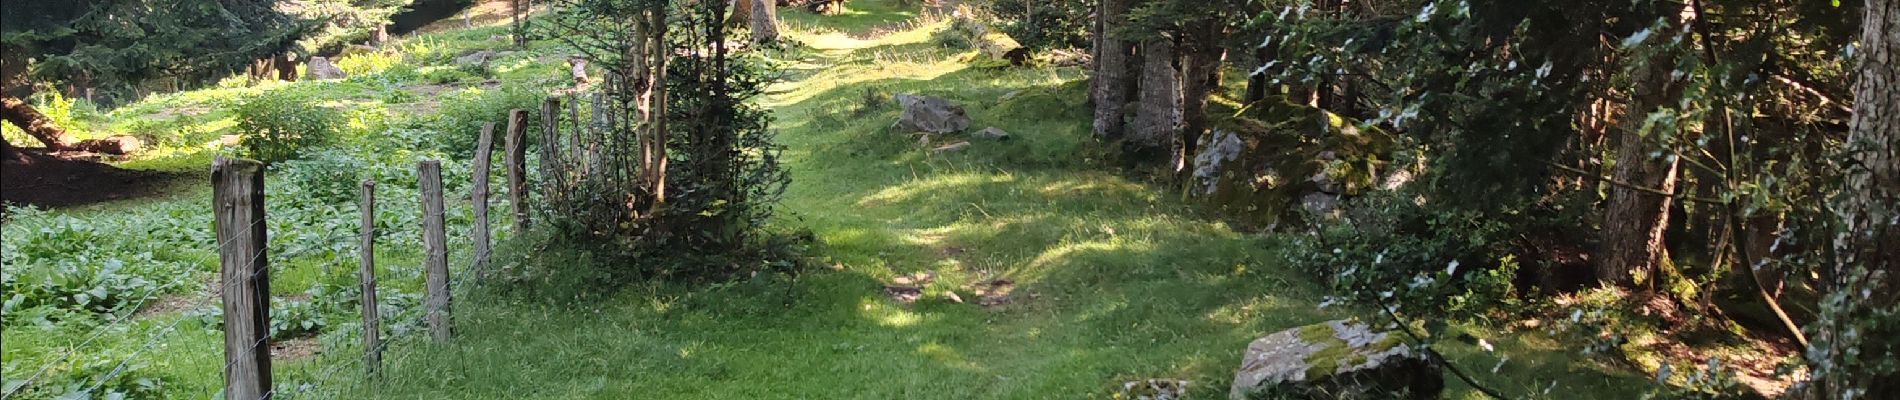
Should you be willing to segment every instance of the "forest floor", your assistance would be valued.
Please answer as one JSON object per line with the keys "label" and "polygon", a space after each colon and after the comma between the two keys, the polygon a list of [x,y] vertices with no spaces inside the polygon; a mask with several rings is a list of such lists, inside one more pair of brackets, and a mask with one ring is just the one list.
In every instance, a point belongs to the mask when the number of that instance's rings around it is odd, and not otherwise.
{"label": "forest floor", "polygon": [[[354,283],[352,249],[327,239],[354,231],[354,205],[290,202],[313,193],[272,193],[273,290],[279,304],[314,303],[318,333],[290,339],[276,374],[280,389],[350,398],[658,398],[681,399],[776,398],[1109,398],[1123,381],[1153,378],[1190,380],[1192,398],[1221,399],[1249,341],[1275,331],[1344,317],[1383,322],[1374,310],[1328,302],[1325,286],[1289,266],[1278,236],[1237,230],[1198,213],[1174,192],[1105,168],[1090,133],[1084,68],[1075,66],[983,67],[973,50],[944,48],[932,38],[950,23],[909,0],[854,0],[840,16],[784,10],[785,34],[802,45],[772,55],[784,72],[761,103],[770,110],[793,182],[773,223],[776,230],[810,229],[818,240],[813,255],[828,265],[790,282],[770,277],[706,286],[643,284],[612,293],[569,293],[573,299],[535,299],[488,288],[456,294],[456,340],[442,345],[404,338],[390,348],[382,378],[362,380],[347,293],[331,290]],[[11,312],[6,318],[4,361],[7,390],[42,366],[70,377],[27,398],[50,397],[121,365],[133,376],[164,382],[162,398],[213,398],[219,385],[221,335],[207,316],[216,264],[202,172],[230,127],[229,99],[269,91],[305,93],[342,108],[387,110],[390,126],[431,125],[521,83],[563,81],[565,49],[548,39],[493,63],[493,76],[456,78],[451,59],[475,50],[506,51],[505,27],[488,2],[472,28],[440,23],[402,41],[410,78],[384,72],[335,81],[233,86],[159,96],[115,110],[100,125],[124,132],[163,128],[183,137],[145,157],[115,164],[129,169],[189,173],[193,176],[146,199],[21,214],[8,222],[4,240],[16,263],[37,257],[122,258],[181,264],[165,296],[138,302],[124,325]],[[1539,328],[1516,323],[1453,324],[1461,340],[1443,340],[1434,346],[1487,385],[1519,398],[1635,398],[1655,386],[1649,377],[1602,355],[1588,355],[1551,333],[1549,320]],[[889,128],[901,111],[891,97],[901,92],[940,96],[965,106],[977,129],[996,127],[1012,133],[1008,141],[916,136]],[[382,211],[394,233],[376,252],[389,292],[410,297],[420,283],[420,254],[408,245],[414,201],[403,200]],[[361,171],[402,170],[433,154],[377,132],[332,147],[378,149]],[[587,267],[589,257],[556,250],[515,248],[499,261]],[[295,166],[275,167],[270,188],[309,188]],[[1448,399],[1476,399],[1484,396],[1448,375]],[[965,140],[973,143],[959,152],[934,152],[933,147]],[[91,241],[86,254],[46,242]],[[451,231],[468,230],[466,215],[450,216]],[[387,307],[412,307],[415,298],[402,296]],[[893,293],[899,284],[920,287],[917,293]],[[459,252],[449,257],[458,270],[467,258]],[[361,177],[338,178],[347,189]]]}

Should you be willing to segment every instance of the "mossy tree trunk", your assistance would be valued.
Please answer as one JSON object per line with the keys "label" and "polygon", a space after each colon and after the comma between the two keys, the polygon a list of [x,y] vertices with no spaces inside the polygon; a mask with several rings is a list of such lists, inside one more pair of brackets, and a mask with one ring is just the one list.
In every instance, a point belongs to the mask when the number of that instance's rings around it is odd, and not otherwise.
{"label": "mossy tree trunk", "polygon": [[1135,120],[1124,143],[1136,159],[1158,159],[1168,152],[1180,136],[1182,113],[1182,87],[1183,75],[1177,64],[1176,44],[1172,38],[1156,37],[1143,42],[1141,48],[1142,61],[1139,104]]}
{"label": "mossy tree trunk", "polygon": [[1091,92],[1094,108],[1093,134],[1098,138],[1111,141],[1121,139],[1126,129],[1124,110],[1128,103],[1128,92],[1133,82],[1130,77],[1133,63],[1133,45],[1114,31],[1127,19],[1131,0],[1101,0],[1098,7],[1095,32],[1096,54]]}
{"label": "mossy tree trunk", "polygon": [[776,14],[775,0],[741,0],[741,3],[750,3],[749,11],[750,17],[750,29],[754,46],[763,46],[778,41],[779,35],[778,18]]}
{"label": "mossy tree trunk", "polygon": [[1895,398],[1900,395],[1900,378],[1894,369],[1880,366],[1881,361],[1895,358],[1892,315],[1880,316],[1883,311],[1894,309],[1900,300],[1900,0],[1868,0],[1864,5],[1858,64],[1858,80],[1854,87],[1855,104],[1847,145],[1850,162],[1845,163],[1846,177],[1836,207],[1844,222],[1834,247],[1837,259],[1833,287],[1843,304],[1823,304],[1846,309],[1818,330],[1825,351],[1816,364],[1823,398],[1847,398],[1857,390],[1860,398]]}
{"label": "mossy tree trunk", "polygon": [[[1596,277],[1602,284],[1629,287],[1654,285],[1657,266],[1665,255],[1664,240],[1679,173],[1679,159],[1670,154],[1656,132],[1645,132],[1647,116],[1661,107],[1674,107],[1682,92],[1681,82],[1672,76],[1676,55],[1670,51],[1663,52],[1633,62],[1643,63],[1629,68],[1630,96],[1623,112],[1613,129],[1618,140],[1613,171],[1613,182],[1601,226],[1601,241],[1598,253]],[[1669,31],[1673,31],[1683,22],[1672,18]]]}

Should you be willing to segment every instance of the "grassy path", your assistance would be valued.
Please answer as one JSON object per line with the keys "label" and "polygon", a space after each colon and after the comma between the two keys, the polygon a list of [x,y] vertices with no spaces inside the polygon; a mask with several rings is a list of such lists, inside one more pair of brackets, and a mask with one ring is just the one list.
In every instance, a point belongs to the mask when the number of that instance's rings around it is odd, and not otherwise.
{"label": "grassy path", "polygon": [[[1103,171],[1090,163],[1081,68],[977,70],[959,61],[968,54],[938,49],[928,38],[942,23],[910,23],[898,28],[875,29],[913,15],[885,2],[867,1],[862,10],[817,29],[819,17],[788,13],[789,33],[811,49],[786,55],[789,77],[765,101],[774,111],[795,182],[783,205],[779,224],[813,229],[822,244],[817,252],[835,262],[835,269],[807,274],[793,290],[789,307],[783,282],[762,279],[711,288],[643,287],[584,302],[489,301],[461,313],[462,335],[453,346],[415,345],[395,351],[396,364],[379,394],[393,398],[1035,398],[1107,398],[1122,380],[1170,377],[1195,381],[1196,398],[1220,398],[1247,342],[1264,333],[1350,314],[1319,308],[1320,288],[1282,265],[1269,242],[1193,216],[1164,192]],[[919,147],[917,137],[887,129],[898,113],[890,94],[921,93],[945,97],[967,106],[977,128],[996,126],[1015,134],[1009,142],[978,142],[963,152],[938,155]],[[1545,341],[1493,338],[1516,358],[1496,385],[1519,394],[1548,389],[1614,394],[1620,381],[1553,351]],[[916,304],[902,305],[881,293],[886,282],[924,270],[937,275]],[[969,285],[998,278],[1015,282],[1009,305],[979,307]],[[1489,369],[1499,358],[1452,344],[1447,350],[1478,369]],[[557,255],[536,255],[537,262],[586,262]],[[1476,398],[1454,382],[1451,398]]]}

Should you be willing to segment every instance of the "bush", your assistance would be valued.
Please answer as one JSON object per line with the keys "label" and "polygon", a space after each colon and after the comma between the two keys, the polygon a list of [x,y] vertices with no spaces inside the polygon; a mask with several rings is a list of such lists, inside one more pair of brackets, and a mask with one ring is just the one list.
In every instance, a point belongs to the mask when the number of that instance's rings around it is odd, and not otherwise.
{"label": "bush", "polygon": [[[527,123],[529,127],[540,127],[540,104],[544,97],[543,92],[531,88],[510,84],[498,89],[487,90],[470,88],[448,97],[434,117],[426,123],[426,127],[440,132],[436,149],[464,159],[472,155],[482,124],[493,123],[497,125],[497,136],[506,128],[508,115],[511,110],[517,109],[528,110]],[[528,134],[528,143],[534,143],[539,135]],[[498,138],[497,149],[501,146]]]}
{"label": "bush", "polygon": [[243,145],[247,156],[267,163],[294,159],[300,156],[306,148],[331,142],[346,121],[342,113],[333,109],[317,105],[313,99],[305,95],[282,91],[269,91],[240,100],[233,111],[237,121],[236,129],[243,138]]}
{"label": "bush", "polygon": [[345,72],[349,76],[365,76],[382,73],[397,65],[402,64],[402,56],[395,53],[378,51],[380,52],[368,52],[356,54],[341,58],[336,61],[337,67]]}
{"label": "bush", "polygon": [[1518,270],[1517,258],[1507,250],[1509,226],[1473,213],[1428,209],[1401,192],[1379,191],[1346,202],[1347,213],[1334,221],[1325,221],[1288,249],[1289,259],[1295,264],[1331,283],[1335,291],[1348,299],[1397,306],[1405,311],[1428,317],[1485,312],[1493,306],[1515,304],[1512,281]]}
{"label": "bush", "polygon": [[1091,2],[1025,2],[1013,0],[993,0],[987,3],[986,9],[1000,20],[1000,30],[1029,49],[1084,48],[1090,45]]}

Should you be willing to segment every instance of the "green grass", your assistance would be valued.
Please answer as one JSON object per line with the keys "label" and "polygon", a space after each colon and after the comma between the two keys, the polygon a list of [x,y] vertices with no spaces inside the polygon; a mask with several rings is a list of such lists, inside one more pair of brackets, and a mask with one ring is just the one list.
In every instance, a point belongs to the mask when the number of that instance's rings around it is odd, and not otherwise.
{"label": "green grass", "polygon": [[[775,226],[811,229],[820,241],[813,255],[835,266],[806,273],[793,285],[771,277],[700,287],[651,283],[585,298],[538,298],[498,286],[457,293],[457,339],[447,344],[426,343],[410,332],[398,336],[381,379],[361,380],[354,313],[331,315],[332,329],[319,337],[320,357],[278,361],[276,380],[286,388],[309,382],[335,397],[499,399],[530,398],[1108,398],[1122,381],[1151,378],[1190,379],[1194,398],[1221,399],[1248,341],[1272,332],[1337,318],[1377,318],[1377,314],[1347,306],[1319,307],[1325,287],[1286,265],[1277,237],[1239,232],[1180,203],[1176,193],[1113,173],[1099,158],[1102,146],[1089,137],[1085,71],[1079,68],[997,69],[967,64],[972,53],[938,48],[929,37],[947,24],[899,0],[855,0],[841,16],[784,12],[789,36],[806,47],[776,55],[790,80],[774,86],[767,98],[793,179]],[[190,122],[215,135],[230,132],[229,101],[263,90],[303,91],[351,109],[407,107],[464,92],[410,95],[432,82],[421,71],[445,71],[455,56],[478,49],[502,50],[499,26],[405,38],[399,45],[408,59],[377,74],[340,81],[235,86],[161,95],[112,111],[94,126],[102,132],[177,125],[180,111],[190,110]],[[140,375],[166,379],[165,398],[208,398],[221,386],[221,335],[186,312],[142,314],[127,328],[83,349],[75,347],[92,325],[8,326],[3,335],[8,378],[52,361],[62,371],[89,363],[133,358]],[[1496,353],[1448,340],[1439,349],[1494,387],[1530,398],[1632,398],[1646,388],[1645,379],[1598,365],[1540,332],[1513,333],[1463,325],[1459,330],[1496,344]],[[120,164],[132,168],[191,172],[166,196],[55,211],[47,215],[133,225],[174,213],[208,220],[208,183],[201,173],[217,150],[182,145]],[[891,95],[916,92],[950,99],[967,107],[977,129],[994,126],[1013,133],[1009,142],[981,141],[962,152],[936,155],[910,134],[889,129],[899,111]],[[318,251],[295,255],[278,250],[273,286],[279,297],[296,297],[318,283],[352,284],[353,257]],[[491,63],[492,81],[538,87],[564,79],[560,43],[546,39]],[[378,259],[385,292],[415,292],[421,285],[420,254],[413,248],[380,246]],[[939,274],[918,304],[901,305],[881,294],[886,282],[921,270]],[[968,283],[996,278],[1014,280],[1013,302],[994,309],[978,306]],[[557,250],[515,248],[499,258],[510,263],[588,264],[586,256]],[[210,248],[165,249],[202,260],[197,273],[177,279],[207,280],[217,266]],[[491,87],[484,77],[444,74],[455,87]],[[1451,399],[1482,398],[1448,376]],[[452,241],[451,265],[463,266],[467,244]],[[393,111],[391,126],[432,116]],[[308,239],[354,227],[305,227]],[[148,347],[145,340],[170,326],[178,329]],[[386,199],[387,207],[414,207],[412,200]],[[121,239],[159,248],[168,242]],[[937,136],[933,145],[964,140]]]}
{"label": "green grass", "polygon": [[[526,398],[1108,398],[1122,381],[1145,378],[1191,379],[1195,398],[1222,398],[1247,342],[1267,333],[1330,319],[1377,315],[1342,307],[1319,309],[1322,287],[1283,265],[1272,238],[1245,234],[1197,216],[1168,192],[1106,171],[1088,156],[1099,151],[1088,135],[1084,72],[1078,68],[993,70],[969,67],[960,53],[937,50],[926,40],[942,23],[920,22],[868,40],[863,34],[910,16],[888,1],[853,1],[865,13],[829,18],[787,12],[792,37],[812,48],[782,56],[795,80],[779,84],[768,99],[794,180],[776,224],[813,229],[822,243],[816,255],[835,262],[839,269],[808,273],[789,289],[779,280],[761,279],[705,288],[650,283],[591,300],[533,299],[510,293],[476,292],[457,310],[458,337],[449,344],[409,344],[392,349],[390,372],[378,382],[334,382],[358,388],[342,397],[501,399]],[[1642,388],[1641,378],[1607,372],[1536,334],[1517,335],[1466,329],[1497,344],[1512,360],[1496,374],[1480,374],[1511,393],[1551,398],[1629,398]],[[960,153],[932,154],[912,135],[887,129],[899,111],[887,96],[907,92],[944,96],[967,107],[977,129],[992,125],[1013,132],[1010,142],[980,142]],[[1016,281],[1016,302],[995,310],[949,300],[946,290],[973,302],[967,283],[998,277]],[[893,277],[929,270],[940,274],[917,305],[899,305],[880,292]],[[1501,356],[1450,342],[1443,348],[1472,371],[1489,372]],[[537,253],[525,262],[568,263],[578,258]],[[1448,398],[1481,398],[1477,393],[1454,381]]]}

